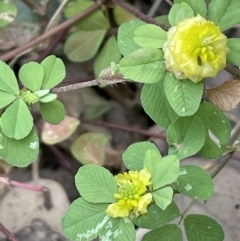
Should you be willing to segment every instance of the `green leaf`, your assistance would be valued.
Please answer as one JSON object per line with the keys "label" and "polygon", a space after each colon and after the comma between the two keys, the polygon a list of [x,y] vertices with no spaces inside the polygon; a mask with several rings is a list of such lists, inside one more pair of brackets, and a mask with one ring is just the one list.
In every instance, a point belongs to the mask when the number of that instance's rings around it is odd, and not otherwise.
{"label": "green leaf", "polygon": [[51,124],[56,125],[58,124],[64,119],[65,115],[65,111],[64,106],[60,101],[56,100],[53,101],[48,103],[40,103],[40,111],[43,119],[47,122]]}
{"label": "green leaf", "polygon": [[48,93],[49,95],[50,89],[46,89],[44,90],[40,90],[33,92],[40,98],[47,95]]}
{"label": "green leaf", "polygon": [[169,23],[173,26],[177,25],[178,23],[183,21],[184,19],[194,17],[194,12],[192,8],[185,2],[184,2],[177,4],[179,3],[174,4],[170,10],[168,17],[169,21]]}
{"label": "green leaf", "polygon": [[[105,15],[103,14],[102,10],[97,10],[90,14],[89,14],[84,18],[78,22],[77,23],[78,28],[82,30],[98,30],[102,29],[106,30],[111,27],[110,26],[109,22]],[[64,11],[66,18],[71,18],[82,12],[86,9],[93,5],[95,3],[92,1],[87,0],[81,1],[83,0],[76,0],[78,1],[73,1],[68,4]]]}
{"label": "green leaf", "polygon": [[156,205],[155,203],[151,204],[148,208],[148,213],[143,215],[141,215],[133,220],[136,225],[143,228],[152,229],[156,228],[169,222],[180,216],[180,212],[177,206],[174,201],[164,210],[163,210]]}
{"label": "green leaf", "polygon": [[238,0],[211,0],[211,1],[208,6],[208,19],[213,22],[223,31],[232,27],[239,23],[240,23],[240,17],[239,13],[240,5],[240,1]]}
{"label": "green leaf", "polygon": [[91,132],[81,135],[72,143],[71,148],[71,152],[76,159],[80,162],[84,164],[93,164],[104,165],[105,159],[105,152],[108,139],[107,136],[101,133],[92,133]]}
{"label": "green leaf", "polygon": [[171,26],[168,19],[168,15],[165,14],[165,15],[158,16],[154,18],[156,21],[167,26],[167,27],[171,27]]}
{"label": "green leaf", "polygon": [[94,203],[112,203],[117,201],[114,197],[114,193],[118,193],[118,189],[117,184],[112,174],[106,169],[100,166],[92,164],[90,164],[81,167],[75,177],[75,180],[76,186],[79,192],[84,199],[89,202]]}
{"label": "green leaf", "polygon": [[[203,17],[205,18],[207,13],[207,7],[205,1],[206,0],[184,0],[185,3],[187,3],[193,10],[195,14],[195,15],[199,14]],[[183,0],[174,0],[174,3],[182,3],[183,1]]]}
{"label": "green leaf", "polygon": [[42,61],[41,64],[44,69],[44,76],[42,84],[42,88],[45,89],[50,89],[60,83],[65,78],[66,74],[66,72],[64,64],[62,60],[53,55],[52,55],[50,56],[49,56]]}
{"label": "green leaf", "polygon": [[173,155],[167,156],[163,158],[162,159],[155,150],[148,150],[145,155],[144,166],[145,167],[149,170],[152,175],[152,182],[153,190],[156,190],[166,185],[173,183],[178,178],[179,172],[179,161],[177,157]]}
{"label": "green leaf", "polygon": [[166,73],[165,65],[162,50],[148,47],[140,49],[139,49],[135,51],[121,59],[120,63],[119,61],[120,67],[120,72],[126,77],[137,82],[144,83],[154,83],[158,82],[162,79],[163,79]]}
{"label": "green leaf", "polygon": [[138,20],[136,20],[125,23],[124,23],[119,27],[118,32],[118,38],[117,36],[118,42],[118,46],[120,51],[124,56],[129,54],[134,51],[142,47],[136,44],[133,38],[134,38],[134,31],[139,27],[146,24],[145,22]]}
{"label": "green leaf", "polygon": [[178,115],[183,116],[189,116],[193,114],[198,110],[201,100],[203,94],[204,82],[202,81],[196,84],[191,81],[187,79],[183,80],[178,80],[174,75],[167,73],[163,81],[164,88],[166,97],[169,103],[173,109]]}
{"label": "green leaf", "polygon": [[239,67],[240,65],[240,39],[238,38],[229,38],[231,39],[227,39],[227,47],[228,47],[230,51],[227,54],[227,62],[228,62]]}
{"label": "green leaf", "polygon": [[167,130],[166,134],[166,138],[169,145],[169,154],[171,155],[175,155],[181,160],[189,156],[191,156],[197,153],[201,149],[204,144],[205,140],[205,131],[204,126],[202,122],[198,117],[194,116],[189,116],[191,117],[181,117],[176,120],[171,124]]}
{"label": "green leaf", "polygon": [[110,66],[111,62],[113,62],[118,63],[121,58],[121,54],[118,48],[117,41],[115,36],[111,36],[113,37],[110,37],[100,52],[97,56],[94,62],[94,72],[96,77],[98,78],[102,70]]}
{"label": "green leaf", "polygon": [[167,35],[166,31],[165,31],[158,26],[151,24],[146,24],[144,25],[139,27],[135,30],[134,35],[135,35],[134,40],[138,45],[142,47],[146,47],[161,48],[166,41],[167,39]]}
{"label": "green leaf", "polygon": [[197,111],[196,116],[200,118],[202,121],[204,125],[205,131],[205,142],[200,152],[201,155],[206,158],[212,159],[220,157],[224,152],[225,151],[229,141],[231,132],[231,126],[230,122],[226,116],[216,107],[212,104],[207,102],[203,102],[200,106],[199,110]]}
{"label": "green leaf", "polygon": [[164,92],[163,86],[163,82],[161,80],[159,83],[153,84],[145,84],[142,90],[141,95],[141,102],[146,113],[159,125],[167,129],[170,124],[179,117],[178,116],[175,112],[174,112],[167,99]]}
{"label": "green leaf", "polygon": [[149,232],[143,236],[142,241],[154,241],[158,240],[165,241],[181,241],[183,240],[181,228],[178,225],[174,224],[168,224],[161,227],[155,229]]}
{"label": "green leaf", "polygon": [[106,30],[102,30],[86,31],[79,30],[70,35],[67,40],[64,47],[64,51],[70,60],[74,61],[75,62],[82,62],[91,59],[97,52],[99,48],[106,33]]}
{"label": "green leaf", "polygon": [[212,197],[214,190],[214,184],[212,179],[208,173],[203,169],[197,166],[193,165],[186,165],[180,167],[180,173],[178,178],[174,185],[178,191],[184,194],[193,198],[203,200],[207,200]]}
{"label": "green leaf", "polygon": [[42,97],[41,97],[39,101],[42,103],[48,103],[53,101],[57,99],[57,94],[49,93],[48,94]]}
{"label": "green leaf", "polygon": [[130,22],[129,21],[138,19],[138,18],[123,8],[118,5],[115,5],[113,9],[113,12],[114,18],[117,24],[120,25],[126,22]]}
{"label": "green leaf", "polygon": [[30,132],[32,130],[33,124],[33,119],[28,107],[25,102],[21,99],[17,99],[10,105],[2,115],[1,120],[1,124],[2,130],[5,135],[10,138],[13,138],[18,140],[23,138],[27,136]]}
{"label": "green leaf", "polygon": [[0,74],[1,72],[0,79],[0,90],[16,95],[20,94],[19,93],[19,89],[18,85],[17,80],[13,71],[7,64],[1,61],[0,62]]}
{"label": "green leaf", "polygon": [[15,4],[11,2],[7,1],[1,1],[0,4],[0,28],[5,26],[12,22],[15,18],[17,14],[17,8]]}
{"label": "green leaf", "polygon": [[207,216],[198,214],[190,214],[189,216],[188,214],[184,220],[184,225],[188,241],[223,241],[224,239],[224,233],[222,227],[213,219]]}
{"label": "green leaf", "polygon": [[71,240],[91,241],[97,237],[101,229],[107,222],[112,219],[106,215],[106,211],[108,204],[94,204],[86,202],[83,198],[79,198],[71,204],[66,212],[63,217],[62,221],[62,225],[64,233],[67,238]]}
{"label": "green leaf", "polygon": [[0,155],[5,161],[14,166],[21,167],[25,167],[27,166],[36,160],[39,153],[39,141],[38,136],[35,130],[33,128],[31,131],[26,137],[20,140],[18,140],[5,136],[1,129],[0,130]]}
{"label": "green leaf", "polygon": [[19,73],[19,77],[24,86],[31,90],[32,91],[36,91],[41,89],[43,79],[44,75],[44,68],[39,64],[35,62],[31,62],[26,64],[25,64],[20,68]]}
{"label": "green leaf", "polygon": [[10,93],[5,92],[0,90],[0,109],[3,108],[8,105],[16,99],[16,96]]}
{"label": "green leaf", "polygon": [[163,188],[158,190],[152,193],[154,201],[157,205],[158,206],[163,210],[164,210],[172,203],[173,197],[173,189],[170,187],[165,187]]}
{"label": "green leaf", "polygon": [[143,166],[144,162],[145,156],[146,151],[151,150],[155,150],[160,158],[161,156],[161,155],[157,147],[153,143],[149,142],[137,142],[139,143],[135,143],[129,146],[123,154],[122,157],[123,161],[125,165],[129,170],[136,171],[136,170],[139,171],[143,169],[144,165]]}
{"label": "green leaf", "polygon": [[100,232],[99,239],[100,237],[100,241],[121,241],[125,240],[130,241],[135,241],[136,237],[136,233],[135,228],[132,222],[127,218],[111,218],[103,227]]}

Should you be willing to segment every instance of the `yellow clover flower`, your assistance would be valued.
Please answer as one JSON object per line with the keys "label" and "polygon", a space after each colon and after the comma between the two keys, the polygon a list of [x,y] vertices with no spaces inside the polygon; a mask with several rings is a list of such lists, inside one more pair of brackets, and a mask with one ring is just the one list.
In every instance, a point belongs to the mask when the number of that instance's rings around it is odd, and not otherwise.
{"label": "yellow clover flower", "polygon": [[213,22],[208,21],[199,15],[195,17],[186,19],[175,26],[170,28],[167,35],[167,40],[163,47],[164,55],[166,66],[169,71],[173,72],[177,79],[185,79],[187,78],[196,83],[207,77],[215,77],[219,70],[223,69],[226,65],[226,56],[228,49],[226,45],[227,41],[227,37],[221,33],[219,27],[215,26]]}
{"label": "yellow clover flower", "polygon": [[152,202],[152,193],[146,193],[147,189],[147,186],[151,184],[150,179],[152,174],[145,168],[140,171],[141,172],[135,171],[124,172],[123,174],[118,174],[115,178],[118,184],[118,193],[113,195],[115,198],[120,200],[116,203],[110,204],[107,209],[106,212],[108,215],[114,218],[121,217],[128,217],[132,211],[136,216],[147,213],[147,209],[148,205]]}

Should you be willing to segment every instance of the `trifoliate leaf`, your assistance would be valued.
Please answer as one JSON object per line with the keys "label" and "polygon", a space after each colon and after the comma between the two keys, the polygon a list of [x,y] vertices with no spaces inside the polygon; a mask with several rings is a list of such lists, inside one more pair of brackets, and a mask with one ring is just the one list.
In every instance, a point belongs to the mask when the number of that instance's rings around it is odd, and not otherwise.
{"label": "trifoliate leaf", "polygon": [[3,108],[8,105],[16,99],[16,96],[10,93],[8,93],[4,91],[1,91],[0,89],[0,109]]}
{"label": "trifoliate leaf", "polygon": [[165,210],[168,206],[168,205],[172,203],[173,197],[173,189],[170,187],[164,187],[152,193],[154,201],[158,207],[159,207],[163,210]]}

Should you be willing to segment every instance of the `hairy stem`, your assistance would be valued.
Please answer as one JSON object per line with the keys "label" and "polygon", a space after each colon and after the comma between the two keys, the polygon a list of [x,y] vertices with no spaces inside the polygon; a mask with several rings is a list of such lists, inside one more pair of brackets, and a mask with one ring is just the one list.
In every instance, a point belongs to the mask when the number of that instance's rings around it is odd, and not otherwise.
{"label": "hairy stem", "polygon": [[117,79],[102,80],[104,79],[95,79],[90,81],[78,83],[70,85],[57,88],[55,88],[51,91],[54,93],[66,92],[72,90],[74,90],[87,87],[95,86],[101,84],[108,84],[110,85],[125,82],[123,81],[127,81],[127,79],[119,78],[115,78]]}
{"label": "hairy stem", "polygon": [[7,240],[14,241],[20,241],[4,226],[1,222],[0,224],[0,231],[9,239]]}
{"label": "hairy stem", "polygon": [[100,0],[96,2],[88,8],[74,17],[66,21],[47,32],[41,35],[29,42],[1,56],[0,55],[0,60],[5,61],[7,61],[24,51],[37,45],[44,41],[63,30],[68,28],[70,27],[78,21],[84,18],[99,8],[100,8],[103,3],[107,2],[107,0]]}

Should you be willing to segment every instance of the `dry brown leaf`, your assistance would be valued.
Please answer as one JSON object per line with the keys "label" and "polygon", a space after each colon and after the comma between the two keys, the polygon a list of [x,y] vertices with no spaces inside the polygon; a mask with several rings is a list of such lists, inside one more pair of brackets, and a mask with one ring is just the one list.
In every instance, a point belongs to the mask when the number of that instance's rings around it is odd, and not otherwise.
{"label": "dry brown leaf", "polygon": [[218,86],[208,89],[207,90],[207,94],[210,101],[219,108],[224,111],[228,111],[235,108],[240,102],[240,81],[232,79],[233,80],[229,80]]}

